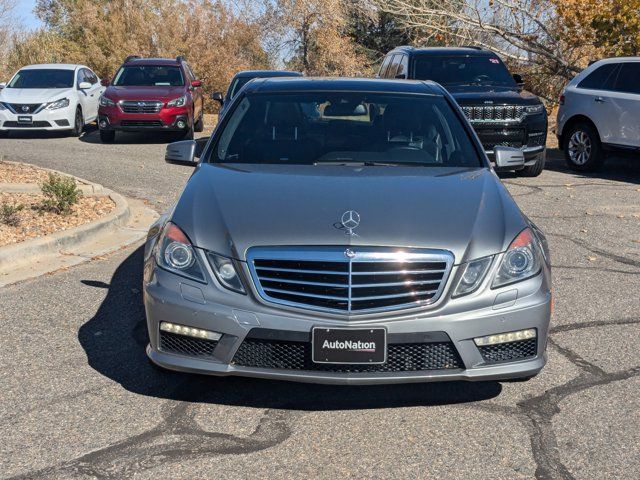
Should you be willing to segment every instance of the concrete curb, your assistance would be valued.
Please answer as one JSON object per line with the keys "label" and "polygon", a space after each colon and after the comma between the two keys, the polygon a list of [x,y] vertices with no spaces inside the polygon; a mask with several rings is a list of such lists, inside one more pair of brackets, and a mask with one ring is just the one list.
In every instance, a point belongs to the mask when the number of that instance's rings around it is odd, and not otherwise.
{"label": "concrete curb", "polygon": [[[22,162],[11,161],[0,158],[0,160],[4,163],[16,165],[24,165],[45,171],[58,174],[62,176],[74,178],[77,182],[81,184],[79,187],[83,192],[83,193],[91,191],[94,195],[105,191],[104,187],[100,184],[93,182],[87,180],[68,173],[56,170],[38,166]],[[11,185],[18,186],[22,186],[26,184],[18,184],[0,183],[0,191],[3,191],[13,193],[20,193],[21,191],[4,190],[3,187],[10,188]],[[39,192],[39,185],[29,184],[34,186]]]}
{"label": "concrete curb", "polygon": [[129,206],[124,197],[112,191],[104,190],[104,193],[110,197],[116,205],[115,209],[107,216],[89,223],[84,224],[74,228],[53,233],[53,234],[38,238],[0,247],[0,272],[34,262],[44,256],[54,254],[88,241],[93,237],[103,234],[120,226],[125,226],[130,216]]}
{"label": "concrete curb", "polygon": [[[9,193],[30,193],[36,194],[41,192],[40,185],[36,184],[3,183],[0,183],[0,192]],[[103,196],[107,195],[106,191],[102,185],[94,184],[85,185],[85,184],[78,185],[78,189],[82,192],[83,196]]]}

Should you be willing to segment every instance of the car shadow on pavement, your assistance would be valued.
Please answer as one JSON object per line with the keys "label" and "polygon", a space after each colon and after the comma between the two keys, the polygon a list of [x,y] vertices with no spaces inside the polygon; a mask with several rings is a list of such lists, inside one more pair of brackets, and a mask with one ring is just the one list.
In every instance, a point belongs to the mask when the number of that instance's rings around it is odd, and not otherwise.
{"label": "car shadow on pavement", "polygon": [[564,156],[563,152],[557,149],[547,149],[547,160],[544,169],[574,175],[580,178],[591,179],[601,179],[631,183],[640,184],[640,153],[624,155],[609,155],[600,169],[594,172],[577,172],[569,168],[565,162]]}
{"label": "car shadow on pavement", "polygon": [[[174,133],[168,132],[117,132],[115,142],[111,145],[126,144],[166,144],[181,140],[180,136]],[[80,137],[80,141],[91,144],[102,144],[98,128],[92,127],[94,128],[87,128],[84,134]]]}
{"label": "car shadow on pavement", "polygon": [[214,403],[215,404],[298,410],[325,410],[362,409],[453,404],[479,401],[499,396],[502,386],[497,382],[458,382],[371,386],[329,386],[233,377],[217,377],[165,371],[151,365],[146,356],[145,350],[148,340],[141,288],[142,282],[143,250],[141,246],[119,265],[109,284],[91,279],[82,280],[83,284],[103,289],[108,288],[108,294],[94,316],[79,329],[78,338],[87,355],[89,365],[99,373],[117,382],[129,391],[142,395],[181,401]]}

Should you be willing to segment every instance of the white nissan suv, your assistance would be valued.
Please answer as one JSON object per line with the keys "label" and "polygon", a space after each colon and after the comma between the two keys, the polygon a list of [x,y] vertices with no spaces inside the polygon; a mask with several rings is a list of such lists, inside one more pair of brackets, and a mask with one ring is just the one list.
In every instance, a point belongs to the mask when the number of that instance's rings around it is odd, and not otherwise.
{"label": "white nissan suv", "polygon": [[602,166],[606,151],[640,152],[640,57],[620,57],[601,60],[592,64],[578,75],[568,84],[560,98],[560,105],[557,117],[557,134],[560,148],[564,150],[567,164],[573,169],[581,171],[592,171]]}
{"label": "white nissan suv", "polygon": [[11,130],[67,130],[71,135],[79,136],[85,124],[92,122],[97,118],[98,106],[100,96],[105,89],[94,72],[86,66],[65,64],[41,64],[22,67],[6,84],[0,82],[0,136],[7,136]]}

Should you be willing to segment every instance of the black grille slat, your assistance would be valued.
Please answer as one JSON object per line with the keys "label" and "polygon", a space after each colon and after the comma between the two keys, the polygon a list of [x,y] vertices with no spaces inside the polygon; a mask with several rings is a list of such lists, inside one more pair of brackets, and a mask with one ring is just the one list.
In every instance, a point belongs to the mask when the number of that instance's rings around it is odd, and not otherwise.
{"label": "black grille slat", "polygon": [[[249,260],[252,275],[261,296],[269,301],[295,306],[339,312],[358,312],[416,307],[431,302],[439,295],[453,261],[451,254],[443,251],[409,249],[405,251],[394,249],[365,249],[348,256],[343,248],[337,247],[315,250],[306,247],[298,250],[294,247],[278,249],[275,253],[267,247],[265,256],[251,253]],[[253,250],[260,253],[261,247]]]}
{"label": "black grille slat", "polygon": [[521,122],[525,116],[524,106],[520,105],[492,105],[470,106],[464,105],[462,109],[465,115],[472,123],[475,122],[487,123],[494,122],[498,123],[503,122]]}
{"label": "black grille slat", "polygon": [[175,334],[170,332],[160,331],[160,350],[167,352],[175,353],[197,357],[211,357],[219,341],[213,340],[196,338]]}
{"label": "black grille slat", "polygon": [[124,127],[163,127],[162,121],[148,120],[121,120],[120,125]]}
{"label": "black grille slat", "polygon": [[493,345],[477,347],[479,350],[483,358],[486,363],[494,363],[512,361],[535,357],[537,354],[537,339],[535,338],[530,339]]}
{"label": "black grille slat", "polygon": [[254,339],[245,339],[234,356],[232,364],[248,367],[303,371],[322,371],[338,373],[397,372],[408,372],[455,369],[465,368],[452,342],[410,343],[388,344],[387,360],[384,364],[366,365],[324,364],[313,363],[311,355],[311,344],[306,342]]}
{"label": "black grille slat", "polygon": [[6,128],[44,128],[52,126],[48,121],[34,121],[30,123],[22,123],[14,121],[6,121],[1,125]]}
{"label": "black grille slat", "polygon": [[[39,110],[42,105],[43,104],[40,103],[36,104],[8,104],[12,110],[13,109],[17,114],[32,114],[37,111]],[[23,110],[23,106],[27,108],[27,110]]]}

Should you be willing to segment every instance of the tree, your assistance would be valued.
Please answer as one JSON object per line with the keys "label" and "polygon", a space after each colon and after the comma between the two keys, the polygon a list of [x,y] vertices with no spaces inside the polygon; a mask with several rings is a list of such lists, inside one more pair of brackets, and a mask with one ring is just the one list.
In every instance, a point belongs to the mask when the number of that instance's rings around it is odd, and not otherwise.
{"label": "tree", "polygon": [[288,68],[299,70],[309,75],[352,75],[361,74],[364,69],[365,62],[346,33],[347,21],[346,3],[342,0],[275,0],[267,3],[266,9],[275,33],[280,37],[279,48]]}

